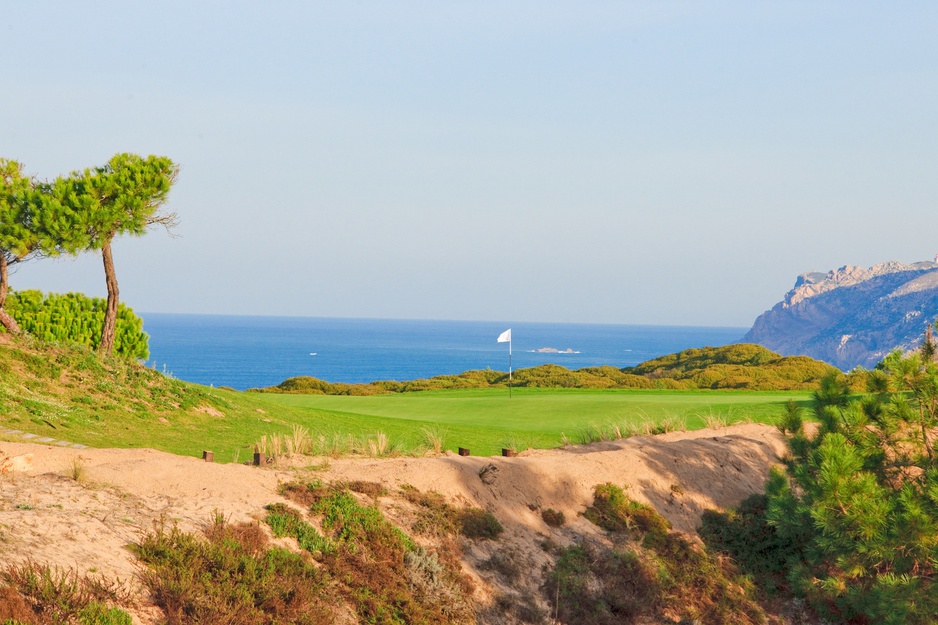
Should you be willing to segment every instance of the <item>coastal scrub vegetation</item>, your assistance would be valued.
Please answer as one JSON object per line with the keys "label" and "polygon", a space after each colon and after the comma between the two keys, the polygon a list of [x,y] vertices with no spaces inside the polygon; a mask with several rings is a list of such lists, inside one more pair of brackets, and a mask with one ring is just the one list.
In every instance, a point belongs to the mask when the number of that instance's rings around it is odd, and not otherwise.
{"label": "coastal scrub vegetation", "polygon": [[[475,621],[470,599],[472,584],[462,572],[458,554],[452,542],[444,542],[441,550],[423,547],[386,519],[375,503],[364,505],[343,485],[326,486],[317,482],[308,484],[290,483],[283,486],[281,493],[306,508],[305,514],[283,504],[269,505],[266,521],[277,537],[290,536],[327,571],[362,622],[395,624],[470,623]],[[312,525],[313,520],[321,527],[321,532]]]}
{"label": "coastal scrub vegetation", "polygon": [[131,616],[117,605],[132,604],[132,595],[124,584],[92,575],[81,575],[73,569],[69,570],[28,562],[23,564],[8,565],[0,571],[0,624],[10,625],[131,625]]}
{"label": "coastal scrub vegetation", "polygon": [[303,625],[318,625],[333,622],[332,614],[335,606],[326,590],[331,580],[329,575],[300,555],[279,547],[271,547],[267,535],[257,523],[231,524],[217,514],[202,537],[160,525],[131,548],[146,568],[140,577],[165,615],[167,625],[227,623],[233,625],[263,625],[288,622]]}
{"label": "coastal scrub vegetation", "polygon": [[562,622],[604,625],[635,622],[640,619],[673,620],[677,617],[682,622],[750,624],[766,622],[765,612],[756,600],[754,586],[731,561],[698,545],[679,532],[672,531],[669,522],[652,508],[629,498],[621,488],[612,484],[602,484],[595,487],[593,505],[583,514],[586,518],[615,536],[611,546],[589,541],[581,541],[556,551],[556,561],[544,585],[545,596],[552,602],[553,615]]}
{"label": "coastal scrub vegetation", "polygon": [[[783,357],[760,346],[748,344],[687,350],[624,369],[607,366],[570,370],[558,365],[549,364],[515,371],[512,377],[512,385],[519,388],[638,389],[686,390],[695,389],[804,390],[813,389],[826,376],[839,371],[828,364],[806,357]],[[252,390],[257,392],[365,396],[386,393],[401,393],[434,390],[469,389],[504,387],[508,385],[508,373],[487,370],[473,370],[464,373],[403,382],[378,381],[367,384],[331,383],[308,376],[290,378],[276,386]]]}
{"label": "coastal scrub vegetation", "polygon": [[934,349],[927,340],[922,352],[909,355],[893,352],[874,370],[866,373],[867,393],[852,397],[844,378],[826,377],[815,393],[813,411],[818,426],[806,428],[801,410],[791,405],[778,425],[787,436],[788,453],[782,470],[773,470],[764,497],[754,497],[732,513],[707,515],[702,533],[710,543],[732,555],[768,592],[786,591],[804,599],[823,617],[836,622],[930,624],[938,620],[938,586],[935,582],[938,555],[938,367],[933,359]]}

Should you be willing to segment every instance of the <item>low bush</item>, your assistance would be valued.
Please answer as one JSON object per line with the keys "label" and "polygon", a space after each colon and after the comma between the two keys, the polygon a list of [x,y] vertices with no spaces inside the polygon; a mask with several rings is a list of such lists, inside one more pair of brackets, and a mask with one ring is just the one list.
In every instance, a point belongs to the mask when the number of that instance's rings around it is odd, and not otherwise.
{"label": "low bush", "polygon": [[489,512],[484,510],[473,508],[465,508],[459,512],[458,518],[460,533],[465,537],[473,539],[495,539],[502,533],[504,528],[498,520]]}
{"label": "low bush", "polygon": [[296,539],[301,548],[313,554],[322,554],[329,553],[335,550],[333,542],[323,536],[311,525],[304,520],[300,513],[284,504],[277,503],[266,506],[267,514],[265,521],[270,527],[275,537],[283,537],[288,536]]}
{"label": "low bush", "polygon": [[621,488],[609,483],[605,483],[594,487],[594,502],[583,515],[590,521],[608,531],[623,532],[629,532],[636,531],[647,534],[666,534],[670,529],[670,523],[649,506],[635,501],[627,497]]}
{"label": "low bush", "polygon": [[783,357],[760,346],[752,344],[737,344],[720,347],[708,347],[686,350],[651,360],[634,367],[623,369],[625,372],[655,380],[676,382],[687,388],[773,390],[801,390],[814,388],[823,377],[837,370],[829,364],[803,356]]}
{"label": "low bush", "polygon": [[0,580],[6,587],[0,587],[0,618],[7,622],[42,625],[131,625],[130,616],[114,604],[129,604],[132,598],[123,584],[99,577],[79,574],[74,570],[69,570],[31,563],[9,565],[0,572]]}
{"label": "low bush", "polygon": [[703,513],[699,534],[710,549],[731,556],[743,572],[747,574],[764,590],[770,595],[789,587],[786,578],[787,560],[791,554],[790,545],[779,537],[774,526],[769,523],[766,516],[768,501],[764,494],[755,494],[740,503],[738,507],[724,512],[709,510]]}
{"label": "low bush", "polygon": [[[651,507],[633,501],[619,488],[609,483],[595,487],[593,504],[584,516],[609,532],[626,532],[634,540],[610,553],[599,551],[567,552],[567,560],[559,559],[555,572],[560,580],[568,578],[575,596],[566,599],[574,604],[590,606],[600,615],[630,614],[642,604],[655,607],[647,616],[662,617],[665,612],[680,614],[682,618],[710,623],[752,624],[765,622],[765,613],[754,598],[755,590],[751,582],[741,575],[730,561],[714,555],[677,532],[670,531],[670,524]],[[641,579],[639,587],[622,589],[608,596],[593,590],[597,584],[603,589],[623,576]],[[577,613],[575,619],[599,623],[623,622],[601,616],[594,622]],[[615,597],[629,597],[617,605]],[[598,581],[591,584],[590,575]],[[563,586],[557,586],[556,592],[561,592]]]}
{"label": "low bush", "polygon": [[643,559],[634,551],[615,551],[583,543],[561,550],[544,586],[544,591],[559,622],[587,625],[615,625],[632,622],[638,618],[657,614],[662,602],[662,586],[661,573],[653,563]]}
{"label": "low bush", "polygon": [[566,521],[565,516],[562,511],[557,511],[551,508],[542,509],[541,515],[542,519],[548,526],[556,528],[562,527]]}
{"label": "low bush", "polygon": [[167,625],[223,623],[234,625],[263,625],[286,622],[308,625],[316,625],[333,622],[325,590],[329,578],[301,556],[280,548],[268,548],[266,536],[256,524],[232,525],[217,516],[204,537],[183,533],[175,527],[168,530],[159,526],[132,549],[147,568],[140,577],[150,590],[157,605],[165,611]]}
{"label": "low bush", "polygon": [[[703,389],[796,390],[812,389],[823,376],[837,370],[828,364],[806,357],[783,357],[760,346],[748,344],[692,349],[648,361],[637,366],[620,369],[609,366],[591,367],[574,370],[551,364],[516,370],[511,378],[515,387],[541,388],[614,389],[651,389],[670,390]],[[254,390],[268,392],[343,395],[372,395],[378,393],[397,393],[455,389],[503,387],[508,385],[507,373],[488,370],[475,371],[404,382],[380,381],[364,384],[334,384],[309,377],[290,378],[277,386]]]}
{"label": "low bush", "polygon": [[[438,552],[424,549],[388,521],[375,505],[361,505],[352,493],[341,485],[326,488],[317,483],[306,486],[307,493],[303,494],[301,485],[291,482],[283,491],[294,501],[312,501],[308,510],[321,524],[324,536],[312,541],[312,550],[300,542],[323,566],[339,584],[340,590],[356,611],[360,620],[369,623],[467,623],[475,621],[468,597],[472,587],[460,571],[458,562],[448,552],[444,558]],[[314,529],[295,510],[281,504],[269,506],[267,522],[277,535],[309,536]],[[327,541],[331,548],[317,548],[320,540]]]}

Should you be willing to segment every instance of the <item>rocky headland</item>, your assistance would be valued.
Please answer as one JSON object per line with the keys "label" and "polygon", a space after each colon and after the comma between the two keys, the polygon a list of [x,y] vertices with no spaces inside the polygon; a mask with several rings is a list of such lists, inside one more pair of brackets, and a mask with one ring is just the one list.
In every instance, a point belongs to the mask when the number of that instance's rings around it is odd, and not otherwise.
{"label": "rocky headland", "polygon": [[857,366],[872,367],[893,349],[910,350],[921,343],[927,326],[938,317],[938,262],[920,262],[907,264],[891,261],[866,268],[848,265],[826,273],[812,272],[801,274],[783,300],[758,318],[743,341],[758,344],[784,355],[806,355],[829,363],[843,370],[849,370]]}

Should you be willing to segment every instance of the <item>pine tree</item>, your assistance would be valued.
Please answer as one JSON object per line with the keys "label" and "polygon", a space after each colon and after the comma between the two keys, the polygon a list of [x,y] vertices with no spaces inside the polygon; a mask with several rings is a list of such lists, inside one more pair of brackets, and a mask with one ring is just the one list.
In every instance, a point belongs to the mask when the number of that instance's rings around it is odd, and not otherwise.
{"label": "pine tree", "polygon": [[87,250],[98,250],[102,252],[107,290],[107,303],[98,350],[106,355],[112,353],[114,347],[119,299],[119,292],[112,250],[112,240],[119,235],[142,236],[152,225],[162,225],[169,230],[176,225],[176,214],[159,212],[178,174],[179,168],[169,158],[151,155],[145,158],[132,154],[117,154],[103,166],[74,173],[62,185],[58,195],[69,213],[69,219],[76,225],[75,241]]}
{"label": "pine tree", "polygon": [[868,375],[866,394],[852,396],[843,376],[826,377],[814,397],[814,411],[819,425],[810,433],[792,406],[779,425],[789,436],[785,471],[774,470],[767,486],[768,506],[767,517],[790,552],[789,577],[793,589],[807,598],[818,610],[833,620],[884,623],[932,623],[938,621],[938,585],[932,580],[938,572],[938,466],[935,459],[938,430],[938,365],[921,353],[905,355],[895,351]]}

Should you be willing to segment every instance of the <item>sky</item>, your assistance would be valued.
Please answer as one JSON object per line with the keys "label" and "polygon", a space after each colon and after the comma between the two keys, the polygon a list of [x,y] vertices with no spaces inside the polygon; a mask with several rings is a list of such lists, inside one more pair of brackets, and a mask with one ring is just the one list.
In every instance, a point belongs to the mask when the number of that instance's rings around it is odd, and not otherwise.
{"label": "sky", "polygon": [[[47,179],[103,163],[119,151],[170,156],[182,169],[165,207],[180,215],[175,238],[158,229],[141,238],[121,237],[113,247],[122,300],[139,312],[728,326],[746,327],[783,297],[800,273],[883,262],[931,260],[938,252],[935,201],[938,196],[938,4],[929,2],[730,2],[376,1],[22,2],[1,0],[0,157],[20,160],[29,174]],[[11,278],[12,288],[105,295],[101,256],[89,255],[23,264]]]}

